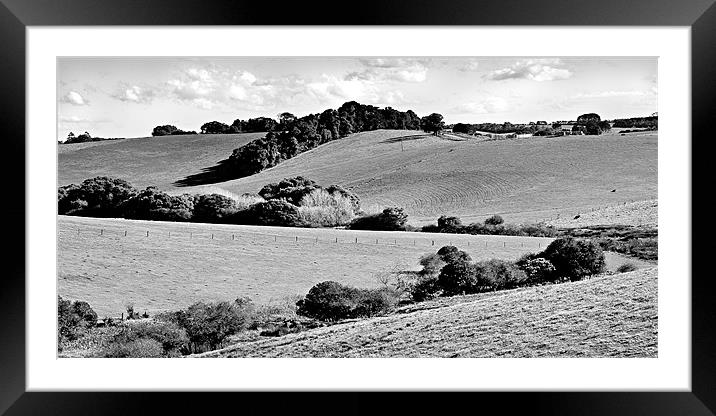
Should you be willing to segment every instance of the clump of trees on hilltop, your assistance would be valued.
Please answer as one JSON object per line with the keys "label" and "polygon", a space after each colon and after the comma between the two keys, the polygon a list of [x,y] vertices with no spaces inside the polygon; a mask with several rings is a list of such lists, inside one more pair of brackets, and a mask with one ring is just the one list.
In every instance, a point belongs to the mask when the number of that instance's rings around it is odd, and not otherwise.
{"label": "clump of trees on hilltop", "polygon": [[639,117],[624,119],[615,119],[614,122],[613,127],[620,128],[637,128],[652,129],[654,130],[658,128],[658,116],[651,116],[647,117]]}
{"label": "clump of trees on hilltop", "polygon": [[180,135],[197,134],[196,131],[186,131],[179,129],[175,126],[171,125],[161,125],[163,126],[158,126],[154,128],[152,132],[152,136]]}
{"label": "clump of trees on hilltop", "polygon": [[611,130],[611,126],[609,122],[601,120],[601,117],[595,113],[589,113],[578,116],[577,123],[573,126],[572,131],[580,131],[587,135],[598,135]]}
{"label": "clump of trees on hilltop", "polygon": [[75,135],[72,131],[67,136],[65,141],[58,141],[59,144],[66,144],[81,143],[101,141],[110,140],[120,140],[124,138],[106,138],[94,136],[87,132],[81,133],[83,134]]}
{"label": "clump of trees on hilltop", "polygon": [[263,138],[255,140],[233,151],[225,166],[230,176],[239,177],[252,175],[320,145],[346,136],[353,133],[381,129],[399,129],[416,130],[421,128],[421,119],[411,110],[403,112],[390,108],[380,108],[351,101],[344,104],[336,110],[329,109],[319,114],[312,114],[297,118],[288,113],[282,113],[279,124]]}

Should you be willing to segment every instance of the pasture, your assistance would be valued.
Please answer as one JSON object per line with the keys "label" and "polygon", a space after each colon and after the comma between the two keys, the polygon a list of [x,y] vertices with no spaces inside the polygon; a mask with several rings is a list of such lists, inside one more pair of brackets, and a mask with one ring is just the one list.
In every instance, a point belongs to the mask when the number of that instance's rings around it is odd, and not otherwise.
{"label": "pasture", "polygon": [[175,182],[193,174],[201,173],[204,168],[213,166],[230,155],[233,149],[241,146],[257,138],[263,137],[266,133],[245,133],[241,134],[208,134],[163,136],[125,139],[113,141],[105,141],[58,145],[58,186],[76,183],[97,176],[109,176],[127,180],[136,187],[156,186],[164,190],[176,188]]}
{"label": "pasture", "polygon": [[[198,300],[228,300],[247,295],[259,304],[297,294],[303,295],[317,282],[332,280],[358,287],[378,287],[377,274],[391,270],[419,270],[418,260],[422,255],[435,252],[444,245],[451,244],[466,251],[476,260],[495,258],[513,260],[526,253],[540,251],[550,243],[550,238],[463,235],[395,232],[357,231],[330,229],[312,229],[139,221],[59,216],[57,233],[58,249],[58,294],[66,298],[88,301],[100,316],[119,316],[131,302],[139,312],[151,312],[183,308]],[[609,269],[613,270],[627,261],[624,257],[610,253],[607,258]],[[627,260],[641,266],[650,266],[646,262]]]}
{"label": "pasture", "polygon": [[483,220],[497,212],[508,222],[533,222],[559,218],[570,218],[595,208],[657,198],[657,133],[621,136],[615,133],[596,136],[535,137],[523,139],[488,141],[451,135],[440,137],[404,130],[379,130],[360,133],[322,145],[253,176],[223,182],[181,187],[176,182],[201,173],[229,156],[232,150],[264,134],[169,136],[59,146],[58,165],[59,184],[76,183],[94,176],[103,175],[123,178],[138,187],[153,185],[172,193],[195,193],[225,191],[233,193],[256,192],[264,185],[288,177],[302,175],[325,185],[336,184],[350,189],[360,195],[364,209],[373,212],[388,206],[402,206],[410,216],[409,223],[419,225],[433,222],[441,215],[460,216],[465,223]]}
{"label": "pasture", "polygon": [[355,134],[346,138],[325,144],[255,175],[218,184],[222,188],[235,193],[256,192],[266,183],[276,182],[285,177],[301,175],[325,184],[339,184],[356,192],[361,198],[364,208],[374,211],[385,206],[399,206],[405,208],[413,225],[433,222],[441,215],[455,215],[467,222],[482,220],[495,213],[502,215],[506,222],[534,222],[557,217],[570,217],[595,208],[638,200],[655,199],[657,195],[657,135],[625,136],[610,134],[599,136],[574,136],[487,141],[476,139],[460,139],[456,136],[439,137],[406,131],[375,131]]}
{"label": "pasture", "polygon": [[656,357],[658,344],[657,267],[627,273],[602,276],[577,282],[439,299],[405,307],[388,316],[355,321],[284,336],[237,343],[227,348],[197,355],[203,357],[353,357],[368,358],[401,357],[461,357],[465,358],[530,357]]}

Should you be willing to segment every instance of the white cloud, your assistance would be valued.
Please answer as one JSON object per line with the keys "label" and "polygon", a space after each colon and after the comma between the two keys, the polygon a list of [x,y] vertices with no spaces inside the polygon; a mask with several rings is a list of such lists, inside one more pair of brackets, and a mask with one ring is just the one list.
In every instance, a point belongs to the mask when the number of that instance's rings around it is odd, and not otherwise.
{"label": "white cloud", "polygon": [[59,116],[59,121],[63,123],[85,123],[90,121],[86,118],[77,116]]}
{"label": "white cloud", "polygon": [[74,105],[80,106],[87,105],[88,101],[81,96],[78,92],[74,91],[69,91],[67,94],[62,97],[61,101],[67,103]]}
{"label": "white cloud", "polygon": [[345,80],[357,80],[378,82],[389,81],[418,83],[426,80],[428,69],[426,60],[398,58],[365,58],[358,61],[366,68],[361,71],[351,72],[345,76]]}
{"label": "white cloud", "polygon": [[152,89],[135,85],[122,85],[117,93],[113,94],[112,96],[117,99],[121,101],[127,102],[142,103],[148,103],[152,101],[154,97],[154,92]]}
{"label": "white cloud", "polygon": [[533,59],[521,60],[508,67],[493,71],[486,76],[489,80],[526,79],[541,82],[547,81],[562,80],[570,78],[573,74],[570,70],[560,67],[564,64],[558,59],[552,57],[547,59]]}
{"label": "white cloud", "polygon": [[455,107],[455,111],[461,114],[479,114],[498,113],[507,111],[510,107],[508,102],[504,98],[498,97],[491,97],[478,102],[470,102],[464,103]]}

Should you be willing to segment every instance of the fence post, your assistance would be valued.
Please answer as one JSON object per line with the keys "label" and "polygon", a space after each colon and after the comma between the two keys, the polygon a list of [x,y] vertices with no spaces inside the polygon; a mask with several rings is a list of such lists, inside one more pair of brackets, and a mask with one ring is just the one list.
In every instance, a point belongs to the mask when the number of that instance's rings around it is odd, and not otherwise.
{"label": "fence post", "polygon": [[190,233],[190,239],[194,238],[193,237],[193,233],[191,231]]}
{"label": "fence post", "polygon": [[126,237],[127,236],[127,232],[125,229],[124,236]]}
{"label": "fence post", "polygon": [[434,246],[434,240],[432,240],[432,244],[430,245]]}
{"label": "fence post", "polygon": [[171,231],[168,232],[168,237],[171,238]]}
{"label": "fence post", "polygon": [[274,240],[276,243],[277,239],[277,236],[274,236]]}
{"label": "fence post", "polygon": [[503,247],[506,247],[506,242],[503,242]]}
{"label": "fence post", "polygon": [[376,243],[374,244],[378,244],[378,239],[376,239]]}
{"label": "fence post", "polygon": [[149,231],[146,231],[146,236],[149,237]]}
{"label": "fence post", "polygon": [[296,236],[295,239],[296,242],[298,242],[298,236]]}
{"label": "fence post", "polygon": [[232,234],[232,240],[234,240],[235,236],[234,238],[234,234]]}
{"label": "fence post", "polygon": [[358,242],[358,238],[356,236],[355,240],[355,244],[359,243]]}
{"label": "fence post", "polygon": [[101,229],[100,235],[103,235],[103,229]]}
{"label": "fence post", "polygon": [[214,239],[214,235],[212,232],[211,237],[212,241]]}
{"label": "fence post", "polygon": [[335,241],[335,243],[338,243],[338,238],[336,238]]}

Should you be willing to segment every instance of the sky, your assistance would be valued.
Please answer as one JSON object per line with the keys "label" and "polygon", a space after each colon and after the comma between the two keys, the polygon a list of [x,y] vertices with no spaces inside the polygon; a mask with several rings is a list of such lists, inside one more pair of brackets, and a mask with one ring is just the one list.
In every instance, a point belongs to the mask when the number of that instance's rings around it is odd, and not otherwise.
{"label": "sky", "polygon": [[64,140],[69,132],[109,138],[149,136],[156,125],[172,124],[180,129],[199,131],[202,124],[214,120],[229,124],[236,120],[263,116],[276,118],[279,113],[287,111],[299,116],[339,107],[343,102],[352,101],[405,111],[411,109],[421,117],[434,112],[442,114],[446,123],[527,122],[542,120],[550,122],[574,120],[582,113],[595,112],[605,119],[647,116],[657,111],[657,57],[299,57],[72,57],[57,60],[58,140]]}

